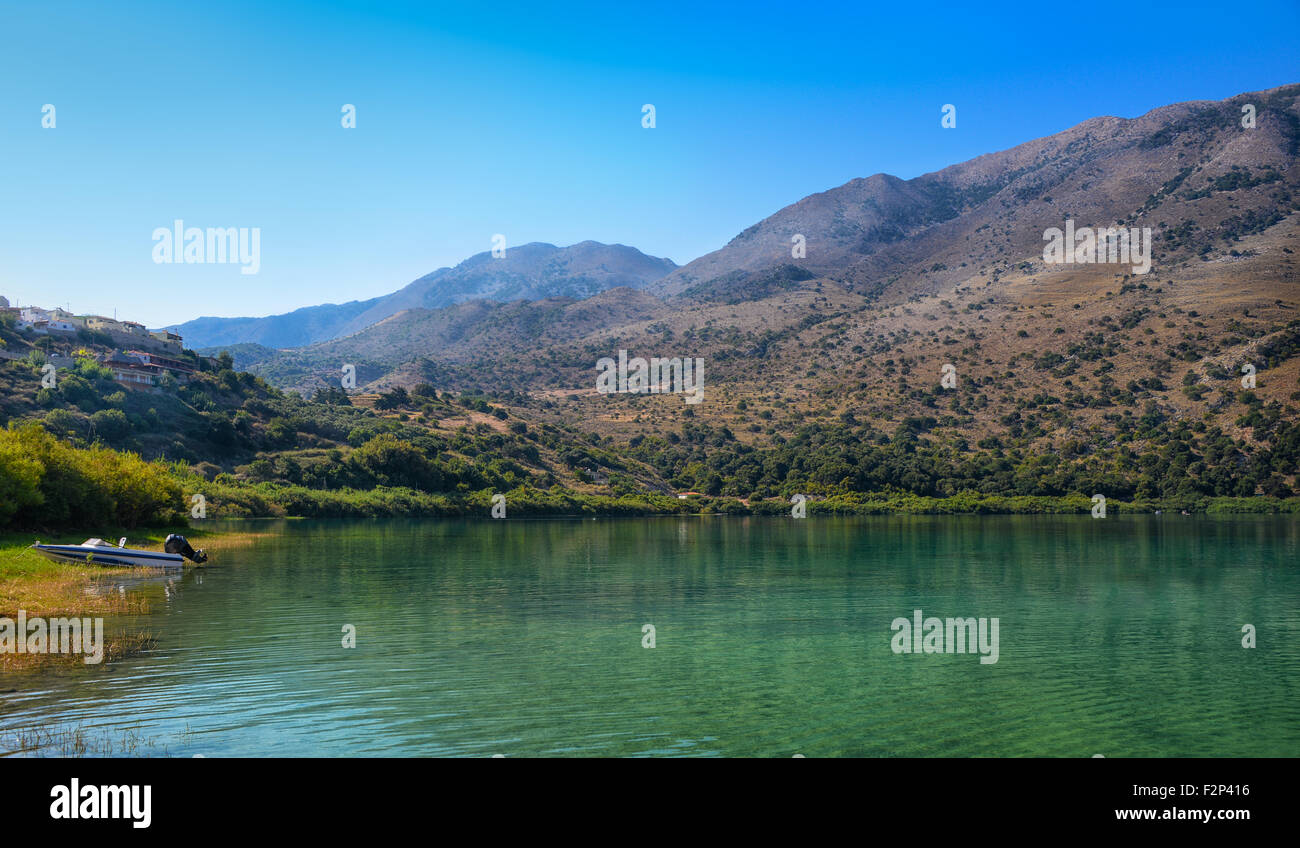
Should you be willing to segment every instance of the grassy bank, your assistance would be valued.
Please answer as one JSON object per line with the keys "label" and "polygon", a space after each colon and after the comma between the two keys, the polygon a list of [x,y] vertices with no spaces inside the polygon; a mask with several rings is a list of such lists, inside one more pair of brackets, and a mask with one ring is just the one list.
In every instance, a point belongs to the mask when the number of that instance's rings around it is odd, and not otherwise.
{"label": "grassy bank", "polygon": [[[62,616],[135,615],[149,613],[147,600],[133,596],[87,594],[86,589],[96,578],[142,574],[141,569],[58,563],[47,559],[28,548],[35,540],[78,544],[88,536],[114,540],[126,535],[130,547],[147,550],[161,550],[163,539],[176,528],[153,529],[94,528],[76,533],[11,532],[0,535],[0,617],[15,615],[18,609],[24,609],[29,615]],[[203,547],[216,554],[248,544],[269,532],[228,532],[183,527],[183,532],[195,547]]]}
{"label": "grassy bank", "polygon": [[[20,609],[29,617],[56,618],[68,617],[89,618],[148,613],[148,600],[140,593],[96,593],[89,590],[95,577],[127,574],[131,569],[112,569],[51,562],[27,548],[33,540],[29,535],[8,534],[0,537],[0,617],[16,618]],[[0,672],[32,671],[57,666],[84,665],[81,654],[0,652]],[[153,643],[149,633],[105,629],[104,662],[110,662],[146,649]]]}
{"label": "grassy bank", "polygon": [[[95,577],[118,576],[131,573],[132,569],[74,565],[47,560],[27,547],[39,537],[29,533],[11,533],[0,536],[0,616],[13,617],[21,608],[31,616],[87,616],[141,614],[149,611],[143,600],[129,596],[88,594],[85,589]],[[137,530],[133,542],[143,548],[160,547],[162,537],[150,538],[148,544]],[[117,538],[106,532],[104,538]]]}
{"label": "grassy bank", "polygon": [[[28,545],[37,540],[78,543],[90,535],[113,540],[127,535],[131,548],[161,550],[163,538],[173,529],[125,530],[121,528],[99,528],[79,535],[12,532],[0,535],[0,617],[15,618],[21,609],[28,617],[57,618],[71,617],[86,618],[145,615],[150,612],[150,602],[146,593],[139,591],[117,592],[94,592],[96,580],[118,576],[142,574],[142,569],[114,568],[53,562],[31,550]],[[139,629],[112,628],[105,631],[104,664],[148,650],[154,643],[154,635]],[[52,667],[84,665],[82,655],[54,653],[0,653],[0,672],[30,671]],[[232,549],[249,543],[262,533],[222,532],[188,529],[184,532],[196,546],[205,546],[213,552]]]}

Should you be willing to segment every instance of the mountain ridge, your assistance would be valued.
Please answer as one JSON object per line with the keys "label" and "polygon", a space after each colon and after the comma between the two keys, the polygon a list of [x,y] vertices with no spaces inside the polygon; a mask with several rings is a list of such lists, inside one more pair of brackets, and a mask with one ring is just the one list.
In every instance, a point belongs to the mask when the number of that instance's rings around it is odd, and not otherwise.
{"label": "mountain ridge", "polygon": [[[1093,117],[1061,132],[980,156],[907,180],[883,174],[858,179],[806,197],[775,212],[738,234],[724,247],[689,262],[649,287],[654,295],[678,297],[729,274],[739,279],[793,261],[815,274],[834,271],[863,288],[914,265],[924,253],[941,253],[934,241],[968,235],[971,228],[992,223],[1011,198],[1023,205],[1032,198],[1049,197],[1048,204],[1063,203],[1065,210],[1102,218],[1111,210],[1086,195],[1091,185],[1071,192],[1070,179],[1093,163],[1137,149],[1144,155],[1132,157],[1134,167],[1160,169],[1161,150],[1181,136],[1237,123],[1242,113],[1236,108],[1252,98],[1257,108],[1256,136],[1239,139],[1242,145],[1282,134],[1290,147],[1292,163],[1300,132],[1292,102],[1299,87],[1293,84],[1235,96],[1222,101],[1192,101],[1157,107],[1135,118]],[[1034,226],[1017,228],[1014,247],[1028,254],[1044,228],[1067,217],[1055,214]],[[801,262],[791,256],[791,237],[798,233],[807,237],[807,258]],[[1130,184],[1110,187],[1119,199],[1143,182],[1140,170],[1124,175]],[[965,229],[943,226],[964,218],[975,225]],[[1139,207],[1144,190],[1128,200],[1132,207]],[[920,283],[916,268],[905,282]],[[983,207],[984,216],[965,217]]]}
{"label": "mountain ridge", "polygon": [[[615,493],[694,491],[780,505],[794,492],[840,499],[846,508],[876,511],[876,495],[953,499],[959,510],[984,511],[983,497],[1124,498],[1292,497],[1300,481],[1300,84],[1218,102],[1162,107],[1137,120],[1103,118],[909,182],[879,174],[807,197],[762,220],[685,274],[673,270],[658,287],[613,287],[591,296],[421,305],[429,287],[412,289],[405,307],[356,333],[286,351],[246,343],[201,364],[200,380],[171,388],[202,441],[243,446],[221,469],[240,480],[337,490],[356,483],[366,463],[389,456],[401,471],[419,450],[454,453],[429,491],[489,485],[462,472],[472,461],[509,486],[524,479]],[[58,393],[35,389],[30,365],[7,365],[23,415],[37,415],[58,432],[120,436],[169,455],[186,455],[158,422],[154,393],[124,396],[95,370],[60,380]],[[1051,263],[1043,250],[1047,233],[1071,220],[1083,227],[1131,226],[1152,236],[1150,273],[1136,273],[1131,263]],[[704,364],[701,403],[687,404],[680,393],[601,393],[596,384],[601,358],[691,358]],[[795,224],[809,236],[807,257],[782,255]],[[1239,108],[1248,101],[1259,107],[1257,128],[1242,127]],[[101,381],[101,399],[82,399],[89,376]],[[1037,501],[1014,507],[1036,511],[1062,508]],[[292,392],[275,394],[257,378]]]}
{"label": "mountain ridge", "polygon": [[563,248],[538,241],[508,248],[499,260],[489,251],[478,253],[453,266],[440,268],[387,295],[345,303],[302,307],[291,312],[262,317],[199,318],[167,328],[183,335],[191,348],[198,349],[253,343],[276,349],[295,348],[351,335],[410,308],[438,308],[476,299],[507,301],[519,299],[536,300],[559,296],[586,297],[614,287],[643,287],[678,266],[669,259],[650,256],[633,247],[587,240]]}
{"label": "mountain ridge", "polygon": [[[479,393],[554,422],[577,421],[603,444],[657,444],[659,468],[688,488],[703,485],[688,469],[699,454],[669,446],[703,426],[734,445],[734,458],[718,460],[723,471],[750,451],[774,449],[806,428],[869,427],[873,433],[923,436],[931,449],[961,456],[978,444],[986,457],[1012,445],[1023,456],[1060,456],[1108,469],[1167,427],[1187,434],[1189,449],[1220,458],[1229,439],[1237,452],[1290,450],[1271,443],[1300,400],[1300,164],[1300,84],[1217,103],[1156,109],[1145,120],[1093,119],[1062,134],[955,165],[963,180],[910,186],[894,177],[863,178],[805,199],[747,229],[729,254],[690,263],[644,291],[613,289],[586,300],[463,304],[450,310],[407,311],[348,339],[277,354],[249,366],[276,385],[310,392],[336,383],[340,364],[356,364],[359,391],[372,393],[429,383],[444,391]],[[622,349],[630,356],[692,356],[706,361],[705,401],[687,408],[678,396],[604,395],[594,391],[594,364]],[[1154,264],[1146,275],[1117,264],[1050,264],[1044,260],[1044,234],[1070,218],[1082,226],[1132,226],[1151,231]],[[832,221],[839,212],[843,233],[809,231],[806,261],[785,255],[791,209]],[[1258,106],[1258,128],[1240,127],[1240,106],[1248,98]],[[1257,386],[1238,384],[1244,365],[1256,368]],[[780,250],[751,249],[761,238]],[[939,384],[948,366],[956,384]]]}

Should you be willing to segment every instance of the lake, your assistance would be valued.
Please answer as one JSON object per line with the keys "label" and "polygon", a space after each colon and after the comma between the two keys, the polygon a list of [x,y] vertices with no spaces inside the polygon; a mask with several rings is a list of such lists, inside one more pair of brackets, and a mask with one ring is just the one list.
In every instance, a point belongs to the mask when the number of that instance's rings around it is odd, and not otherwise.
{"label": "lake", "polygon": [[[781,519],[724,517],[624,519],[231,523],[225,526],[277,531],[175,578],[136,578],[132,585],[152,598],[151,614],[107,626],[143,626],[158,637],[149,653],[107,665],[12,676],[0,682],[0,751],[11,750],[24,728],[110,740],[135,737],[135,752],[187,756],[991,756],[1300,756],[1300,521],[1293,517],[1165,516],[950,516]],[[977,652],[898,652],[894,622],[923,617],[997,619],[997,658]],[[1255,627],[1257,648],[1242,647],[1246,624]],[[345,625],[355,627],[355,648],[343,647]]]}

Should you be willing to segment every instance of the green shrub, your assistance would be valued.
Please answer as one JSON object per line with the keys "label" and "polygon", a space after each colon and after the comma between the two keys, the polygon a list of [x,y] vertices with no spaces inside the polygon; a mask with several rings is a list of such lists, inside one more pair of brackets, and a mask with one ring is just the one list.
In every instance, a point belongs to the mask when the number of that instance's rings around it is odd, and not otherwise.
{"label": "green shrub", "polygon": [[0,432],[0,525],[18,528],[92,526],[112,525],[126,527],[173,522],[179,518],[183,492],[179,483],[163,463],[143,461],[138,455],[118,452],[102,447],[78,449],[58,440],[37,423],[29,423],[19,427],[12,425]]}

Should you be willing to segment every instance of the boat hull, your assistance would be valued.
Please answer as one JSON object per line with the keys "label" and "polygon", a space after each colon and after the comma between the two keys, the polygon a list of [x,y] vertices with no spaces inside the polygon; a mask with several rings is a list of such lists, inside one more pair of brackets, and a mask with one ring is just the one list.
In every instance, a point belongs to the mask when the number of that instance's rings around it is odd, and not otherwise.
{"label": "boat hull", "polygon": [[79,545],[44,545],[38,544],[31,548],[52,561],[100,565],[109,567],[158,568],[183,568],[184,560],[180,555],[109,547],[98,547]]}

